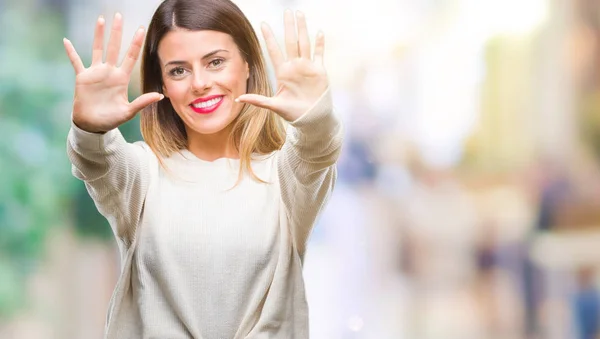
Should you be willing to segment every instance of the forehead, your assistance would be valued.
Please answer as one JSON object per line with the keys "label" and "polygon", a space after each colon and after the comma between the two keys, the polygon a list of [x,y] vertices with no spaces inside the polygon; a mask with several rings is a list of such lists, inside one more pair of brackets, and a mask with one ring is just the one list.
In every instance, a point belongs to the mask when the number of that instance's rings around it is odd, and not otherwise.
{"label": "forehead", "polygon": [[174,59],[182,60],[199,58],[217,49],[225,49],[232,53],[237,54],[238,49],[232,37],[228,34],[221,32],[209,30],[203,30],[193,31],[180,29],[176,29],[169,32],[163,37],[158,46],[158,54],[160,59],[165,62]]}

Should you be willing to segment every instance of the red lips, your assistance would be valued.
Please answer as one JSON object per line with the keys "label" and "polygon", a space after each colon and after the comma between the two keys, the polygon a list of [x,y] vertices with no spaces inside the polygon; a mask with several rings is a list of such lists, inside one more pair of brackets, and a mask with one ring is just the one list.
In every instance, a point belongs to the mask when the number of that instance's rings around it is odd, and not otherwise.
{"label": "red lips", "polygon": [[[200,114],[208,114],[214,112],[221,104],[224,100],[224,95],[213,95],[197,99],[190,104],[193,111]],[[212,102],[208,105],[205,104],[200,107],[194,105],[196,105],[208,102]]]}

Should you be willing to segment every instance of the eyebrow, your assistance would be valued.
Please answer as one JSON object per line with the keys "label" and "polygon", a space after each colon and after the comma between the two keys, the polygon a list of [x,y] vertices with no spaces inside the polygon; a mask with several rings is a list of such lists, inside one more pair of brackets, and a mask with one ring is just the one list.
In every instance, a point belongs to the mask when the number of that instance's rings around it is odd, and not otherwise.
{"label": "eyebrow", "polygon": [[[229,51],[224,49],[218,49],[208,53],[201,58],[204,60],[213,56],[218,53],[223,52],[229,53]],[[165,67],[171,65],[181,65],[189,63],[185,61],[174,60],[176,61],[170,61],[166,63],[163,67]]]}

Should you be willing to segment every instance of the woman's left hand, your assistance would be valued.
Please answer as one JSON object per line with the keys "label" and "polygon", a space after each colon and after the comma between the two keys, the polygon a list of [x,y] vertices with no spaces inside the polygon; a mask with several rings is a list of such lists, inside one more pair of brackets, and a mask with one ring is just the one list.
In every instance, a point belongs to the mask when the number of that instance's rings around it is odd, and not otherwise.
{"label": "woman's left hand", "polygon": [[304,14],[300,12],[296,12],[297,24],[297,34],[292,10],[286,10],[284,14],[285,30],[285,43],[287,59],[283,55],[269,26],[263,23],[261,28],[267,45],[267,49],[274,67],[277,83],[277,92],[272,98],[256,94],[245,94],[238,97],[239,102],[247,103],[256,106],[270,109],[288,121],[295,121],[312,107],[327,89],[329,84],[323,60],[324,46],[324,35],[319,31],[315,42],[314,55],[311,56],[311,46]]}

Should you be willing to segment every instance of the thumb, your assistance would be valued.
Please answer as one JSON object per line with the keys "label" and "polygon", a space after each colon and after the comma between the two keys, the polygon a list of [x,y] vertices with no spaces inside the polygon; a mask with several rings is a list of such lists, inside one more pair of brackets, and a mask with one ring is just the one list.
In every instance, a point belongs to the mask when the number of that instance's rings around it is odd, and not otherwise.
{"label": "thumb", "polygon": [[129,105],[129,110],[131,115],[135,115],[136,113],[140,111],[147,106],[155,102],[157,102],[163,99],[165,95],[155,92],[147,93],[140,96],[133,101]]}
{"label": "thumb", "polygon": [[235,99],[236,102],[240,102],[250,104],[259,107],[273,110],[273,100],[272,98],[261,95],[255,94],[244,94]]}

